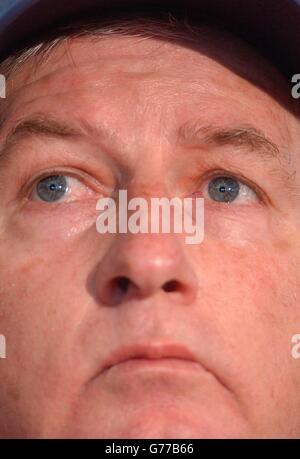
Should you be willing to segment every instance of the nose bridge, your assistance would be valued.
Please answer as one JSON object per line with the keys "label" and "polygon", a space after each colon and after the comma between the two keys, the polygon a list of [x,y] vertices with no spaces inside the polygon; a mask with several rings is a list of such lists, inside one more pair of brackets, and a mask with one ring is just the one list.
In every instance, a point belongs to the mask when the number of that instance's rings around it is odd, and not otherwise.
{"label": "nose bridge", "polygon": [[[136,181],[131,183],[126,191],[127,195],[127,204],[133,200],[138,199],[138,204],[142,199],[144,204],[141,215],[141,219],[146,212],[148,223],[147,233],[140,232],[136,234],[131,233],[130,220],[131,210],[128,211],[128,225],[126,234],[117,236],[115,246],[120,256],[119,260],[121,271],[129,273],[132,279],[140,278],[140,284],[149,282],[148,277],[152,279],[153,283],[163,282],[169,278],[178,276],[181,267],[187,270],[183,239],[180,235],[172,233],[172,221],[170,221],[170,233],[162,233],[162,222],[158,221],[157,227],[159,232],[152,232],[152,226],[151,219],[161,220],[167,217],[162,215],[163,210],[159,210],[158,215],[152,208],[152,200],[154,197],[158,199],[171,199],[165,182],[157,176],[155,181],[151,180],[144,180],[136,179]],[[170,211],[170,220],[172,219]]]}
{"label": "nose bridge", "polygon": [[[162,164],[158,164],[155,169],[155,171],[149,174],[149,173],[145,171],[142,173],[136,173],[134,178],[128,184],[126,190],[128,202],[132,200],[137,198],[141,200],[149,212],[149,218],[151,213],[152,198],[165,198],[170,199],[173,197],[169,186],[168,181],[164,173]],[[144,163],[143,170],[147,169]]]}

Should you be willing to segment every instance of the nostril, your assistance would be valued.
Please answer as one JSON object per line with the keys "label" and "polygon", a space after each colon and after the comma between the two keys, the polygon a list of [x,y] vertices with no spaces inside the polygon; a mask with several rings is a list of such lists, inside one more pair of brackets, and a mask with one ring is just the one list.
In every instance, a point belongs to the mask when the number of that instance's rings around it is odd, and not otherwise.
{"label": "nostril", "polygon": [[178,281],[174,280],[171,280],[167,282],[163,285],[163,290],[166,292],[175,292],[180,290],[180,285]]}
{"label": "nostril", "polygon": [[117,277],[114,281],[115,286],[116,286],[120,293],[125,294],[128,292],[130,281],[127,277],[123,276],[119,276],[121,277]]}
{"label": "nostril", "polygon": [[124,298],[128,293],[131,287],[131,283],[130,279],[125,276],[118,276],[113,279],[104,286],[101,297],[102,301],[107,305],[117,305],[121,303],[124,299]]}

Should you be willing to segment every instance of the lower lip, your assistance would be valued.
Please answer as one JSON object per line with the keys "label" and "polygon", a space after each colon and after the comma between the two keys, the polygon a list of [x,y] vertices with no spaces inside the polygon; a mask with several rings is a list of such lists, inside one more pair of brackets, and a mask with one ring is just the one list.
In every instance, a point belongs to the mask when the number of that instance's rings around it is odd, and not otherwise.
{"label": "lower lip", "polygon": [[155,370],[164,371],[174,372],[183,371],[195,371],[204,370],[200,364],[196,362],[177,358],[163,358],[155,359],[137,358],[133,358],[112,366],[107,370],[116,370],[132,372],[133,371],[157,371]]}

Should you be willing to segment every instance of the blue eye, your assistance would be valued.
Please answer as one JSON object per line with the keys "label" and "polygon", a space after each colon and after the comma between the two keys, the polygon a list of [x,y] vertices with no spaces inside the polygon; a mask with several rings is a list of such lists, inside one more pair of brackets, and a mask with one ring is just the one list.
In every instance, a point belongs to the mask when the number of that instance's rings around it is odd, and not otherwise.
{"label": "blue eye", "polygon": [[42,201],[49,202],[53,202],[58,201],[67,193],[68,189],[67,181],[65,176],[61,175],[55,175],[44,178],[37,183],[36,190],[37,195]]}
{"label": "blue eye", "polygon": [[240,188],[239,181],[233,178],[223,176],[225,177],[217,177],[210,181],[208,187],[208,193],[210,198],[215,201],[228,203],[233,201],[239,196]]}
{"label": "blue eye", "polygon": [[234,177],[230,176],[218,176],[209,181],[208,185],[206,188],[205,195],[211,200],[222,203],[247,204],[257,202],[261,201],[260,200],[259,196],[252,186],[251,187],[240,181]]}

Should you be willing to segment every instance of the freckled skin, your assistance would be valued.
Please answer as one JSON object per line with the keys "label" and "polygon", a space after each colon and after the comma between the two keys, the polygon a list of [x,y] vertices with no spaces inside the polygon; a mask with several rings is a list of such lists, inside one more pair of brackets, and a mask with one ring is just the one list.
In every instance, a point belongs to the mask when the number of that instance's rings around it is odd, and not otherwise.
{"label": "freckled skin", "polygon": [[[284,172],[291,173],[300,169],[300,123],[282,102],[231,69],[238,57],[216,32],[212,32],[209,48],[201,42],[197,51],[183,45],[150,39],[140,42],[135,38],[111,37],[99,42],[82,39],[71,44],[74,67],[58,47],[53,57],[32,75],[27,64],[10,82],[8,90],[9,117],[0,136],[0,143],[16,119],[42,110],[68,121],[83,118],[95,125],[101,119],[118,132],[118,140],[104,143],[99,137],[65,141],[43,138],[29,140],[15,148],[14,156],[1,174],[0,295],[0,331],[7,339],[7,359],[0,361],[0,437],[196,438],[241,437],[300,437],[300,362],[291,358],[291,338],[300,328],[299,291],[299,184],[297,174],[292,189],[284,185]],[[128,196],[184,196],[201,191],[201,176],[220,167],[232,173],[239,172],[261,188],[269,200],[227,205],[205,200],[205,239],[200,245],[185,245],[183,234],[101,235],[96,232],[97,204],[103,186],[128,190]],[[205,125],[253,124],[292,156],[290,169],[275,160],[271,163],[251,158],[251,154],[231,154],[227,147],[196,152],[176,143],[173,134],[178,126],[193,118],[201,119]],[[97,371],[113,350],[125,345],[156,341],[181,343],[192,350],[203,366],[200,371],[168,371],[160,368],[126,372],[117,367],[97,376]],[[54,168],[71,169],[77,177],[76,200],[52,205],[20,197],[20,189],[39,173]],[[273,75],[272,84],[282,99],[288,100],[289,94],[276,70],[266,63],[255,66],[257,57],[245,45],[239,44],[250,70],[267,86],[269,74]],[[125,273],[136,287],[115,306],[107,305],[107,285],[112,279]],[[181,288],[167,293],[161,286],[175,278]],[[82,170],[96,180],[98,187],[80,182]],[[223,52],[228,66],[212,56]]]}

